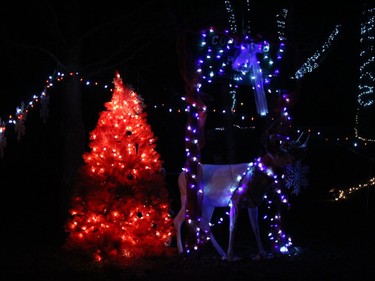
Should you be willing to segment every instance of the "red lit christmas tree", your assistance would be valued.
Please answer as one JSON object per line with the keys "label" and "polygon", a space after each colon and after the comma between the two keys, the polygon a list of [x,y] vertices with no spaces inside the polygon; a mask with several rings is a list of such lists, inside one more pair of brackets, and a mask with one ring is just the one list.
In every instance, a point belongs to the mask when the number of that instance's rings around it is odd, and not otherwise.
{"label": "red lit christmas tree", "polygon": [[120,75],[116,72],[112,100],[105,104],[106,110],[100,113],[99,119],[96,127],[90,134],[90,152],[85,153],[83,157],[85,164],[80,168],[70,210],[71,218],[66,222],[65,229],[69,233],[64,248],[73,250],[77,250],[89,255],[96,261],[105,262],[125,263],[131,259],[164,255],[171,253],[171,248],[169,244],[174,233],[172,219],[169,213],[170,207],[170,201],[164,178],[160,156],[155,149],[156,138],[147,122],[147,114],[143,112],[144,106],[142,99],[131,89],[124,86]]}

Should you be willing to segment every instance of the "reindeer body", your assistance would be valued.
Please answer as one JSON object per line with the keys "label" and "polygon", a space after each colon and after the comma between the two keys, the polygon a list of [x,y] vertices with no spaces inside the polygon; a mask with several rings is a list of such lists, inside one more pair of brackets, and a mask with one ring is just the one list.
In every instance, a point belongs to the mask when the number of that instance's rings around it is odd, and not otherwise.
{"label": "reindeer body", "polygon": [[[265,252],[260,237],[258,219],[258,207],[262,200],[266,191],[273,182],[273,172],[271,166],[263,171],[259,169],[265,165],[260,161],[267,162],[272,162],[273,157],[270,155],[266,155],[254,163],[245,163],[229,165],[201,164],[200,167],[201,175],[199,175],[203,181],[203,190],[201,228],[208,236],[218,253],[224,259],[233,259],[233,253],[234,232],[238,215],[238,211],[241,206],[247,206],[252,227],[257,243],[260,255],[264,256]],[[225,252],[215,239],[210,229],[210,224],[215,207],[230,207],[229,238],[228,250]],[[187,202],[187,197],[186,188],[187,188],[185,171],[180,173],[178,180],[181,197],[181,208],[174,220],[174,224],[177,236],[177,245],[179,253],[183,252],[183,247],[181,237],[181,226],[185,219]],[[273,162],[274,170],[277,163]]]}
{"label": "reindeer body", "polygon": [[[246,163],[229,165],[199,164],[198,181],[203,188],[199,191],[203,194],[201,206],[201,216],[200,227],[208,237],[219,254],[224,259],[233,259],[234,230],[236,226],[239,208],[243,207],[247,208],[253,232],[255,236],[260,257],[266,255],[260,236],[258,218],[258,207],[262,201],[266,192],[276,180],[277,176],[286,166],[302,156],[307,148],[308,136],[304,144],[300,143],[301,134],[297,141],[293,141],[273,135],[267,147],[267,153],[250,163]],[[216,240],[210,228],[210,224],[215,207],[229,207],[229,240],[227,252],[225,252]],[[181,207],[179,212],[173,221],[176,231],[178,252],[183,254],[184,250],[181,237],[181,225],[186,220],[187,192],[187,184],[186,175],[183,170],[178,177],[178,183],[181,196]]]}
{"label": "reindeer body", "polygon": [[204,187],[203,206],[228,207],[233,193],[237,188],[240,180],[250,167],[250,163],[241,163],[243,164],[225,165],[205,164],[201,164]]}

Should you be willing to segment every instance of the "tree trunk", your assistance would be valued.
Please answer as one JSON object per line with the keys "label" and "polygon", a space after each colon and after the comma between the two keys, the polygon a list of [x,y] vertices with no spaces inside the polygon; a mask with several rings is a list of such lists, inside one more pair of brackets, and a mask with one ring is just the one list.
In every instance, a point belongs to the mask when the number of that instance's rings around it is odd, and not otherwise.
{"label": "tree trunk", "polygon": [[82,162],[82,156],[85,146],[85,130],[82,115],[82,95],[80,77],[79,73],[75,74],[80,70],[81,64],[82,41],[76,40],[75,31],[79,31],[79,18],[80,12],[78,3],[74,3],[76,9],[72,9],[72,12],[68,28],[72,31],[71,43],[67,49],[66,58],[68,71],[74,75],[67,74],[64,83],[64,87],[62,95],[62,121],[61,128],[63,144],[62,173],[60,188],[60,212],[62,223],[64,224],[69,214],[70,203],[73,187],[73,183],[76,173]]}

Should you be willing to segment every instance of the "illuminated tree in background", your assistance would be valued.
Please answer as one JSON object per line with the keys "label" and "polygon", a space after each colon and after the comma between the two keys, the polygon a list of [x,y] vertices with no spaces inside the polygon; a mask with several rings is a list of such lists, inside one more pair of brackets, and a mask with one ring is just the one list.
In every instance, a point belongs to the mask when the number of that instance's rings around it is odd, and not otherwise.
{"label": "illuminated tree in background", "polygon": [[162,169],[162,163],[158,153],[155,149],[156,140],[150,127],[147,123],[142,100],[132,89],[125,87],[118,73],[116,73],[112,101],[105,103],[106,111],[101,112],[96,128],[90,134],[90,152],[86,152],[83,157],[85,163],[81,168],[72,200],[70,212],[71,216],[66,223],[66,230],[69,234],[64,247],[70,250],[77,250],[99,262],[105,262],[126,263],[129,259],[169,254],[171,250],[169,243],[173,234],[172,220],[169,214],[170,203]]}
{"label": "illuminated tree in background", "polygon": [[356,137],[364,141],[370,141],[375,142],[375,126],[374,117],[375,113],[374,106],[375,108],[374,97],[375,75],[374,71],[375,61],[374,39],[375,33],[375,8],[371,7],[363,11],[363,21],[361,24],[361,36],[360,40],[361,48],[360,55],[361,63],[359,73],[359,78],[358,95],[357,99],[358,105],[356,119],[356,124],[355,131]]}

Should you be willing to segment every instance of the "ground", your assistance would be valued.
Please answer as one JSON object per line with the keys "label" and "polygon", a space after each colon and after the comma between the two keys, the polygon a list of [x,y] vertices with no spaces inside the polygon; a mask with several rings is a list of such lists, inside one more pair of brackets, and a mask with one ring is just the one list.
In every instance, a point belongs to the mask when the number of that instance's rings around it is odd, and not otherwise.
{"label": "ground", "polygon": [[[36,239],[39,233],[29,234],[30,240],[22,243],[15,243],[16,238],[5,241],[1,253],[1,280],[67,280],[71,281],[80,280],[100,281],[109,280],[191,280],[195,281],[204,280],[345,280],[373,280],[375,275],[375,268],[373,264],[373,255],[375,247],[372,227],[375,213],[373,189],[365,191],[359,191],[347,200],[339,202],[330,201],[328,197],[324,199],[309,200],[305,199],[297,200],[285,216],[285,230],[291,235],[295,250],[295,254],[274,257],[270,259],[259,261],[254,261],[250,258],[256,253],[255,244],[244,216],[240,220],[236,242],[236,253],[241,259],[234,262],[222,261],[208,244],[198,252],[192,255],[176,254],[170,257],[159,257],[135,261],[133,264],[120,268],[112,266],[97,266],[84,260],[77,256],[65,253],[59,246],[59,240],[55,237]],[[225,233],[225,230],[217,229],[217,232]]]}

